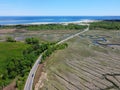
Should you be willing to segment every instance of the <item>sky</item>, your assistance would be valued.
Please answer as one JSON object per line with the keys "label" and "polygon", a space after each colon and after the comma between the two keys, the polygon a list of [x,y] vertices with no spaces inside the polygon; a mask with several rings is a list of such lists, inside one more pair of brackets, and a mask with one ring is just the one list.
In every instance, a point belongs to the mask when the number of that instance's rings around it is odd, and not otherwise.
{"label": "sky", "polygon": [[120,16],[120,0],[0,0],[0,16]]}

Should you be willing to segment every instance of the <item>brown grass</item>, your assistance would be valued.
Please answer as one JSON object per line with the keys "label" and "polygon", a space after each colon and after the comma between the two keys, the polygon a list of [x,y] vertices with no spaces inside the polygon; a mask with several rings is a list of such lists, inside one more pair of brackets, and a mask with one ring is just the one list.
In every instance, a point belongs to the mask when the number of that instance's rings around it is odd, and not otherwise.
{"label": "brown grass", "polygon": [[[120,57],[118,52],[120,52],[120,47],[113,49],[112,47],[108,47],[96,46],[92,44],[89,38],[80,38],[79,36],[69,41],[68,40],[69,47],[66,49],[59,51],[58,51],[52,55],[46,63],[45,70],[45,71],[47,74],[48,81],[45,81],[43,88],[41,90],[84,90],[119,90],[120,88],[120,61]],[[87,33],[84,34],[90,34],[94,35],[98,34],[110,36],[114,39],[119,37],[115,35],[119,32],[108,32],[110,33],[103,31],[90,31]]]}

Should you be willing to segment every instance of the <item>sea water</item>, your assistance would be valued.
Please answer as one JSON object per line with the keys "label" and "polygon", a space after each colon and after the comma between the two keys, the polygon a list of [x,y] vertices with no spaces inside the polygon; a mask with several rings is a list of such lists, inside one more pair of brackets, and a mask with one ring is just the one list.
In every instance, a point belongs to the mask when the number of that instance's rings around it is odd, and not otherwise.
{"label": "sea water", "polygon": [[34,23],[32,24],[37,23],[54,23],[69,22],[73,22],[85,20],[120,20],[120,16],[0,16],[0,25],[4,25],[15,24],[30,24]]}

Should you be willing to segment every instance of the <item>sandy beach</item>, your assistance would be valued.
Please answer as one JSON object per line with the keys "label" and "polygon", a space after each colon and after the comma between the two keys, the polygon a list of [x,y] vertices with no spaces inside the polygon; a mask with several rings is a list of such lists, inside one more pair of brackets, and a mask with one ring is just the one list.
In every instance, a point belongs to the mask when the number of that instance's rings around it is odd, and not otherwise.
{"label": "sandy beach", "polygon": [[102,21],[100,20],[89,20],[85,19],[87,20],[76,21],[70,22],[38,22],[32,23],[18,24],[7,24],[8,26],[17,25],[36,25],[49,24],[61,24],[65,25],[72,24],[84,25],[94,22]]}

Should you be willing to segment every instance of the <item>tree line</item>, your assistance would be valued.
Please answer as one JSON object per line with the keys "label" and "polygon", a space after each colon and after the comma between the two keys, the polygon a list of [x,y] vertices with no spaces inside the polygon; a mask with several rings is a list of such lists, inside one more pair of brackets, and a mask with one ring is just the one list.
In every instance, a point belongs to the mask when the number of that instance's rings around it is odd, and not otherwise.
{"label": "tree line", "polygon": [[102,30],[100,29],[109,30],[120,30],[120,22],[116,21],[101,21],[99,22],[94,22],[90,23],[90,29],[93,30]]}
{"label": "tree line", "polygon": [[13,25],[9,26],[5,25],[0,25],[0,29],[6,29],[13,28],[20,29],[33,30],[79,30],[87,28],[87,26],[85,25],[69,24],[68,25],[58,24],[42,24],[40,25]]}

